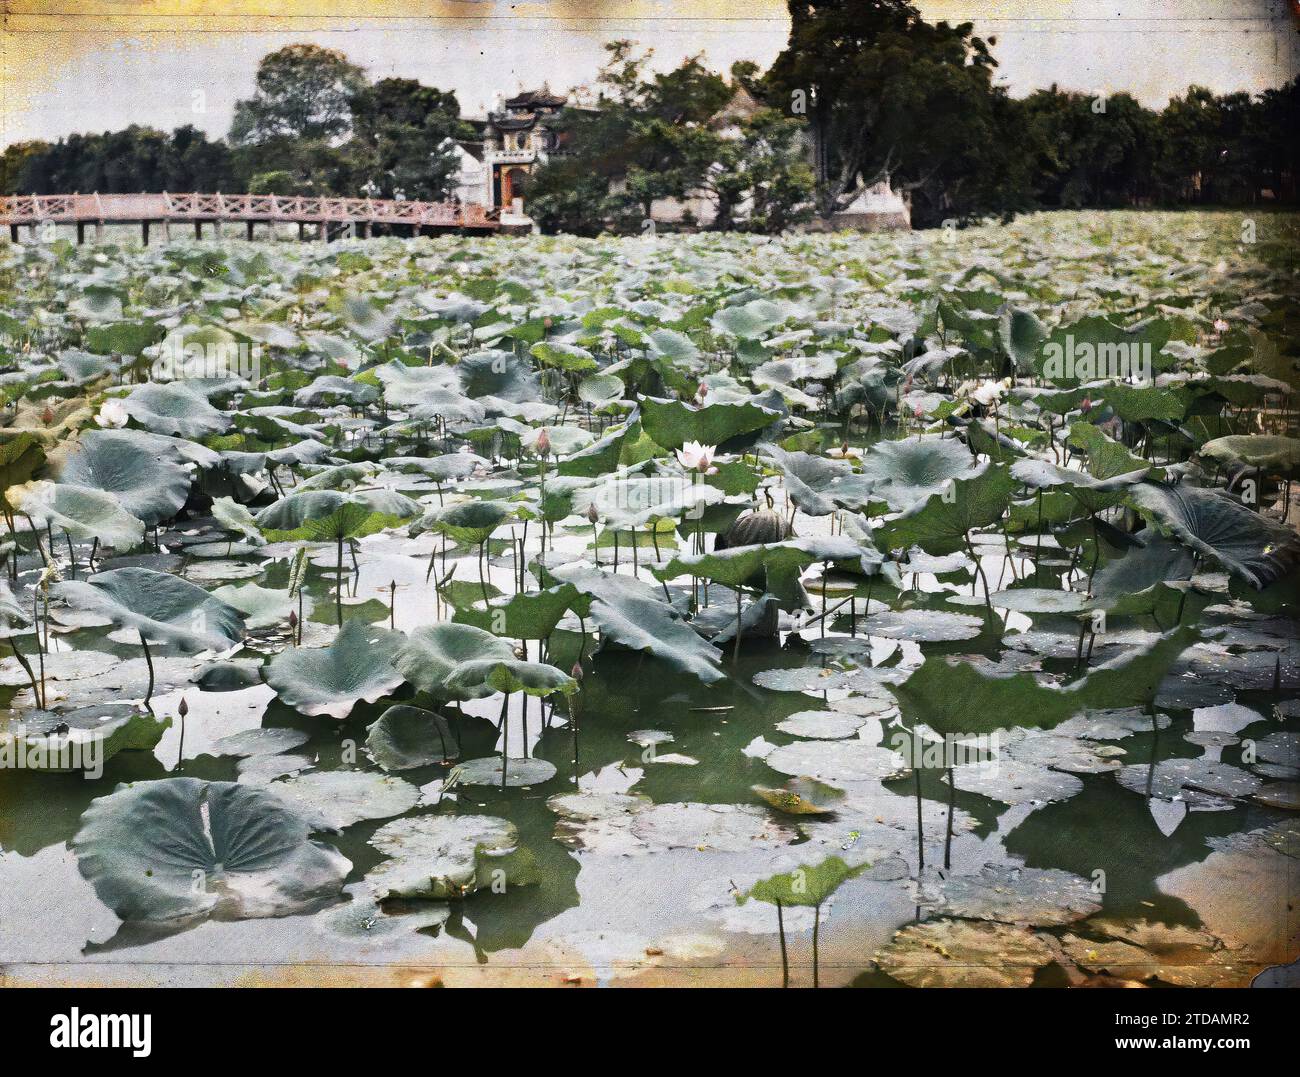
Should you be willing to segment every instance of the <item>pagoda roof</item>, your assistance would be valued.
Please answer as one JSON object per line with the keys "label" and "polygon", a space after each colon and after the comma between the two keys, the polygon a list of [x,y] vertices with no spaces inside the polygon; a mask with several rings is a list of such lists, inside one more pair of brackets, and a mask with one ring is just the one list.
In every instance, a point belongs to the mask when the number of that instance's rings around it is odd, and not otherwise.
{"label": "pagoda roof", "polygon": [[510,109],[557,109],[564,106],[568,101],[567,95],[558,95],[551,93],[547,87],[537,90],[524,91],[504,102],[505,106]]}

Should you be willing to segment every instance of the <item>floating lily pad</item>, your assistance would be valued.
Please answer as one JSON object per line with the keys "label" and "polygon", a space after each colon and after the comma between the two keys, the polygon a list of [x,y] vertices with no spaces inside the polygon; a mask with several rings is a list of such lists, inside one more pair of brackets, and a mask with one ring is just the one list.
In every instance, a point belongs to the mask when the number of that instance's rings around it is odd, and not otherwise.
{"label": "floating lily pad", "polygon": [[504,765],[499,755],[483,758],[468,760],[457,765],[449,776],[461,784],[482,786],[518,788],[541,784],[556,776],[556,767],[548,761],[534,758],[508,758]]}
{"label": "floating lily pad", "polygon": [[303,816],[314,830],[341,830],[359,821],[391,817],[409,810],[419,799],[418,787],[399,778],[368,772],[344,770],[314,772],[274,782],[267,788],[281,797]]}
{"label": "floating lily pad", "polygon": [[366,881],[376,899],[401,898],[461,899],[483,886],[491,885],[494,867],[506,872],[506,881],[521,884],[528,881],[530,873],[515,854],[519,849],[515,825],[496,817],[481,815],[423,815],[395,820],[383,826],[370,838],[370,844],[386,858],[366,876]]}
{"label": "floating lily pad", "polygon": [[921,902],[941,916],[993,921],[1036,927],[1064,925],[1094,914],[1101,909],[1101,899],[1088,880],[1065,871],[1004,865],[986,864],[977,875],[955,875],[943,880],[927,879],[921,890]]}
{"label": "floating lily pad", "polygon": [[832,783],[879,780],[900,776],[908,772],[903,757],[890,749],[871,745],[861,740],[844,741],[817,741],[801,742],[776,748],[764,758],[767,765],[778,772],[793,776],[808,776]]}
{"label": "floating lily pad", "polygon": [[125,786],[91,803],[71,844],[83,875],[93,884],[99,897],[123,919],[177,923],[203,918],[227,920],[280,916],[308,910],[337,895],[351,865],[339,852],[309,840],[309,825],[278,797],[263,790],[226,782],[208,782],[193,778],[173,778]]}

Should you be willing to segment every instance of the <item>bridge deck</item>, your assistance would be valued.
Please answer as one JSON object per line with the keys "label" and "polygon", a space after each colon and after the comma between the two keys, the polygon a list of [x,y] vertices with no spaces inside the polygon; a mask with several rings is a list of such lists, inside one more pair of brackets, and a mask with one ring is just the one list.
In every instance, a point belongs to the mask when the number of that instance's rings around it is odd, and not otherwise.
{"label": "bridge deck", "polygon": [[152,194],[24,195],[0,197],[0,225],[59,223],[170,222],[255,222],[371,225],[378,224],[406,225],[415,228],[458,228],[494,232],[500,225],[497,212],[480,205],[363,198],[340,198],[268,195],[177,194],[165,193]]}

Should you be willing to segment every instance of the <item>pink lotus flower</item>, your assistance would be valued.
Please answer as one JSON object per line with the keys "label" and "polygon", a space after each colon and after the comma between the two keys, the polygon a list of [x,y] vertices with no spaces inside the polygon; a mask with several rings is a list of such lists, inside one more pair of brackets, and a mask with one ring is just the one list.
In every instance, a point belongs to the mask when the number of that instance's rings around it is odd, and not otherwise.
{"label": "pink lotus flower", "polygon": [[539,433],[534,446],[536,453],[544,458],[550,454],[551,444],[549,437],[544,427]]}
{"label": "pink lotus flower", "polygon": [[1091,411],[1093,404],[1090,398],[1086,396],[1080,403],[1080,410],[1083,414],[1087,414]]}
{"label": "pink lotus flower", "polygon": [[706,475],[717,474],[718,468],[712,465],[716,447],[703,445],[697,442],[688,442],[676,451],[676,456],[680,464],[687,470],[693,470]]}

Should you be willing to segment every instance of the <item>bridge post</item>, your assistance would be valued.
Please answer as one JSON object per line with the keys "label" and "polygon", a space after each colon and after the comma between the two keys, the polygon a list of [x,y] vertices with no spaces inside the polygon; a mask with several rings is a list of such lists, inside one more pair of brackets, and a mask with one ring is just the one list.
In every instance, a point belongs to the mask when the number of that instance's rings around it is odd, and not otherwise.
{"label": "bridge post", "polygon": [[246,222],[246,239],[251,242],[254,238],[254,222],[250,220]]}
{"label": "bridge post", "polygon": [[297,226],[298,238],[300,242],[305,241],[305,222],[300,220]]}
{"label": "bridge post", "polygon": [[355,223],[355,230],[357,237],[364,239],[369,238],[369,223],[364,221],[359,221]]}
{"label": "bridge post", "polygon": [[202,240],[202,222],[198,220],[194,220],[194,229],[195,239]]}
{"label": "bridge post", "polygon": [[317,223],[317,237],[320,242],[324,243],[328,243],[328,222],[324,220]]}
{"label": "bridge post", "polygon": [[19,226],[16,224],[10,224],[10,239],[12,243],[17,244],[20,242],[19,233]]}
{"label": "bridge post", "polygon": [[148,220],[141,220],[142,236],[142,245],[147,247],[149,245],[150,223]]}
{"label": "bridge post", "polygon": [[214,235],[218,240],[222,238],[222,222],[220,218],[213,220]]}
{"label": "bridge post", "polygon": [[101,219],[95,221],[95,240],[96,244],[102,244],[104,237],[104,221]]}
{"label": "bridge post", "polygon": [[164,243],[168,245],[171,241],[171,237],[170,222],[169,218],[163,218],[162,224]]}

